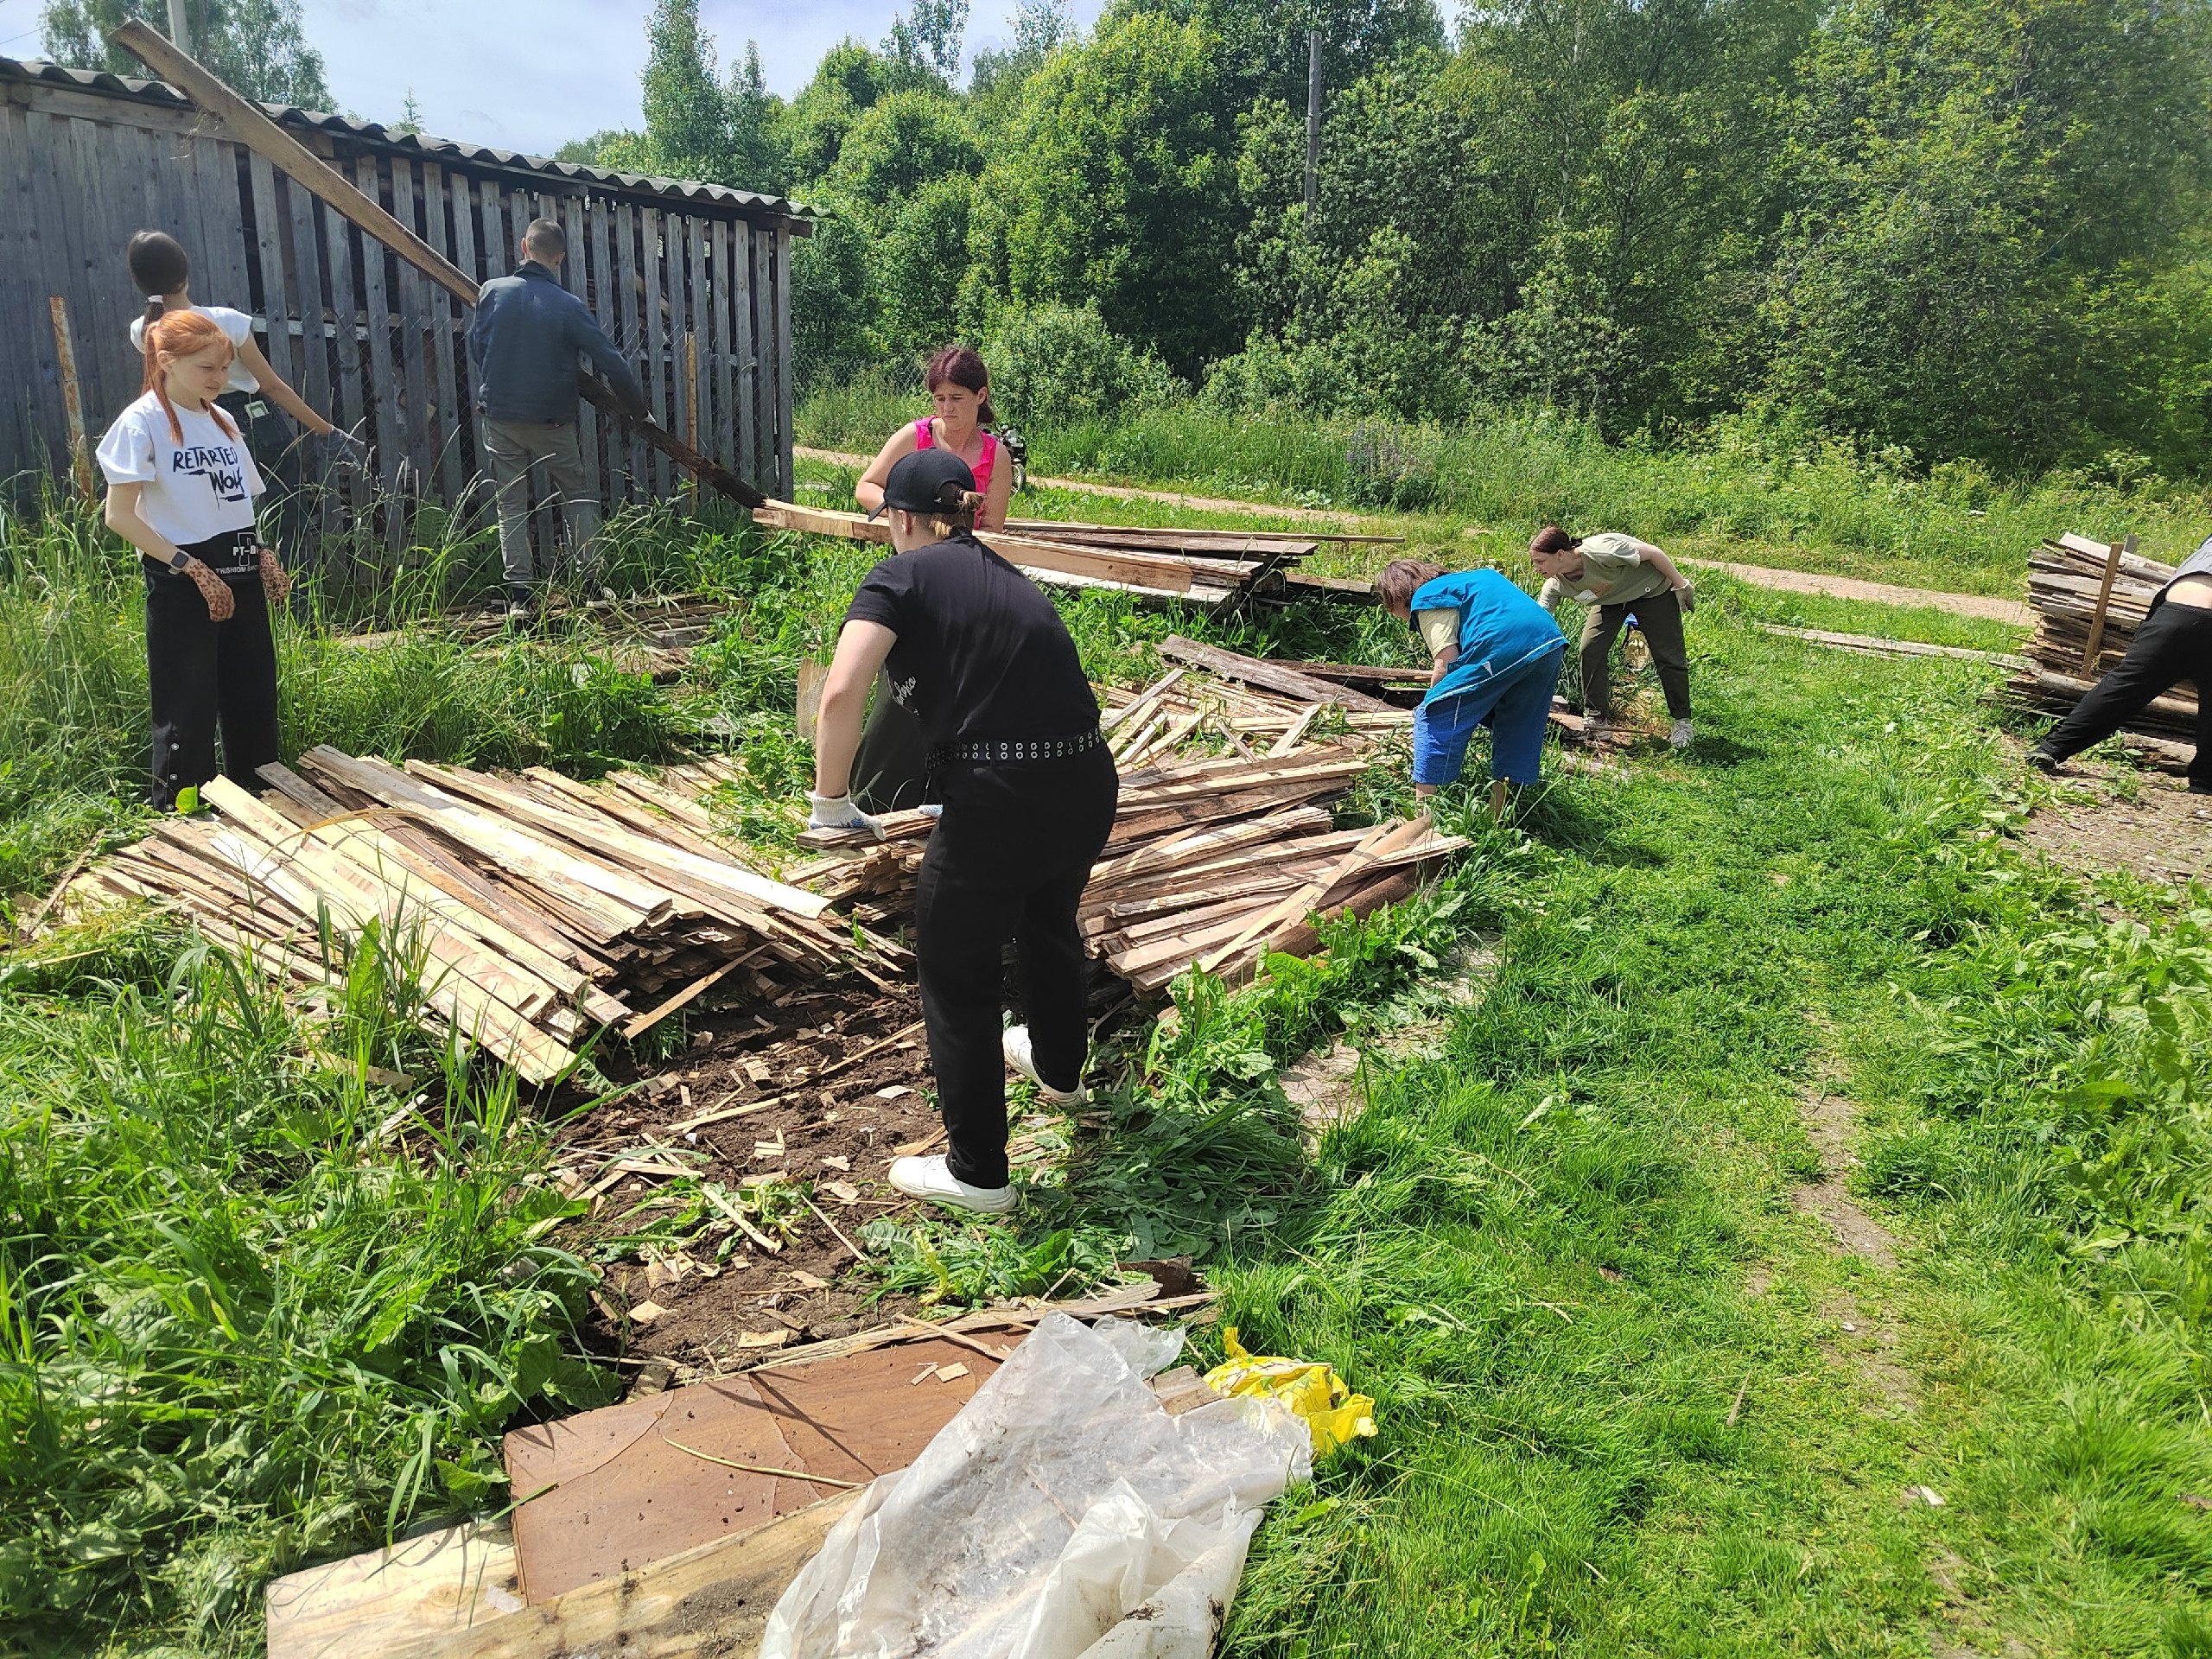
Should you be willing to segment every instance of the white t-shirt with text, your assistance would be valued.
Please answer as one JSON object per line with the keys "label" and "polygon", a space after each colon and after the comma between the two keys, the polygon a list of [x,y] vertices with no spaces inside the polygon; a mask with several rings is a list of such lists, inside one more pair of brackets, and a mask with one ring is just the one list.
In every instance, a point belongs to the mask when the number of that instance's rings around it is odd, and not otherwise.
{"label": "white t-shirt with text", "polygon": [[[103,436],[98,452],[99,463],[110,485],[144,484],[139,500],[140,515],[155,531],[181,548],[256,526],[254,499],[265,487],[247,447],[207,412],[174,405],[181,437],[170,427],[169,412],[150,391],[129,406]],[[220,575],[244,575],[257,568],[250,548],[230,562],[210,562]]]}
{"label": "white t-shirt with text", "polygon": [[[235,349],[245,344],[252,336],[252,319],[248,314],[230,308],[194,305],[187,308],[191,311],[212,320],[219,326]],[[234,356],[230,370],[226,391],[254,391],[258,384],[239,359]],[[134,352],[143,355],[145,322],[143,315],[131,321],[129,337]]]}

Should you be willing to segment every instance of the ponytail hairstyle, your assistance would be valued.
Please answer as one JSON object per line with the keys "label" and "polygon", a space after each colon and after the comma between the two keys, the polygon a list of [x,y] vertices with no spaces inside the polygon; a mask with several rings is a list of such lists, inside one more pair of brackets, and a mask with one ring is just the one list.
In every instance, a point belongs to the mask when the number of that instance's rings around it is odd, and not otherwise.
{"label": "ponytail hairstyle", "polygon": [[164,296],[187,288],[191,269],[186,250],[173,236],[160,231],[141,231],[134,235],[126,247],[126,261],[134,283],[147,302],[143,324],[148,330],[164,314]]}
{"label": "ponytail hairstyle", "polygon": [[[144,374],[143,390],[153,392],[168,415],[174,438],[182,443],[181,423],[166,391],[165,372],[171,364],[219,346],[227,354],[235,351],[219,323],[196,312],[188,310],[155,315],[143,330]],[[207,412],[234,442],[239,435],[224,412],[211,402]]]}
{"label": "ponytail hairstyle", "polygon": [[996,416],[988,396],[989,375],[982,357],[973,348],[963,346],[948,346],[931,356],[925,368],[925,388],[932,392],[946,384],[959,385],[976,393],[980,398],[979,423],[986,428],[995,425]]}
{"label": "ponytail hairstyle", "polygon": [[1571,536],[1557,524],[1547,524],[1532,538],[1529,550],[1533,555],[1569,552],[1580,547],[1583,538]]}
{"label": "ponytail hairstyle", "polygon": [[1445,574],[1440,566],[1414,558],[1400,558],[1389,563],[1373,582],[1374,592],[1387,608],[1409,607],[1413,595],[1423,586]]}
{"label": "ponytail hairstyle", "polygon": [[915,515],[931,534],[939,540],[973,537],[977,514],[985,504],[985,495],[972,490],[960,490],[957,484],[947,480],[939,496],[944,506],[933,512]]}

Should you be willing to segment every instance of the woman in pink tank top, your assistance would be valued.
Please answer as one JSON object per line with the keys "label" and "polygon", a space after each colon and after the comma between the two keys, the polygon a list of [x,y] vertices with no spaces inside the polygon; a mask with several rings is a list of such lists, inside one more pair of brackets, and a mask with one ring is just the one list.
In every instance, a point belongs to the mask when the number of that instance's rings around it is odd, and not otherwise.
{"label": "woman in pink tank top", "polygon": [[855,486],[855,495],[864,511],[873,512],[880,507],[885,483],[893,465],[906,454],[933,448],[949,448],[969,465],[986,503],[977,514],[976,529],[984,532],[1004,528],[1011,493],[1013,468],[998,466],[1001,447],[996,435],[983,428],[995,417],[990,404],[988,373],[979,354],[967,346],[950,346],[937,353],[926,366],[925,381],[937,413],[900,428],[892,435]]}

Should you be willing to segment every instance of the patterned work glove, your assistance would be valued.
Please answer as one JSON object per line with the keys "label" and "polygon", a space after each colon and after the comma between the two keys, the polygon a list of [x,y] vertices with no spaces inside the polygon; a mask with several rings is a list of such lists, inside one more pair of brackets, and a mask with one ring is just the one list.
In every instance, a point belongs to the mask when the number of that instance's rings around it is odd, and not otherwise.
{"label": "patterned work glove", "polygon": [[235,613],[236,601],[228,583],[203,561],[195,558],[182,573],[199,588],[206,602],[211,621],[219,623],[229,620]]}
{"label": "patterned work glove", "polygon": [[272,549],[262,547],[257,550],[259,574],[269,602],[272,608],[281,608],[288,597],[292,581]]}

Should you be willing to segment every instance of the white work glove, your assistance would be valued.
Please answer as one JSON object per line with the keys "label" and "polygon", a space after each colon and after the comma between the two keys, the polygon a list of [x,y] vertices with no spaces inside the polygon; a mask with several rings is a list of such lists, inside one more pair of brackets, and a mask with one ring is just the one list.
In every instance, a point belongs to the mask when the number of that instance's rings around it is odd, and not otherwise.
{"label": "white work glove", "polygon": [[1542,584],[1538,595],[1538,603],[1547,613],[1555,614],[1565,590],[1563,584],[1555,577],[1548,577]]}
{"label": "white work glove", "polygon": [[1695,607],[1695,594],[1694,587],[1686,581],[1681,587],[1673,590],[1677,597],[1681,613],[1686,616],[1694,613]]}
{"label": "white work glove", "polygon": [[862,812],[855,805],[849,793],[830,797],[809,792],[810,810],[808,828],[811,830],[863,830],[880,839],[883,832],[877,820]]}

